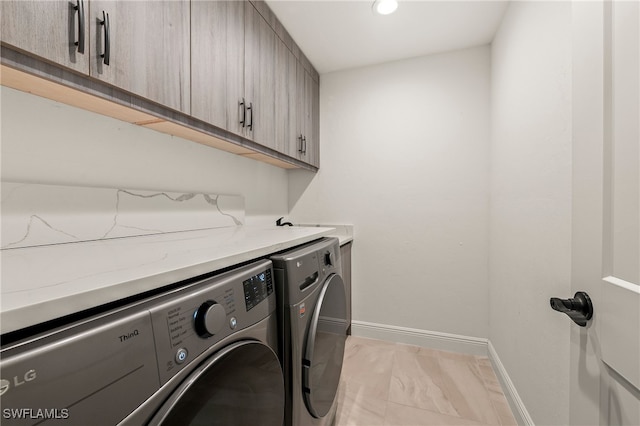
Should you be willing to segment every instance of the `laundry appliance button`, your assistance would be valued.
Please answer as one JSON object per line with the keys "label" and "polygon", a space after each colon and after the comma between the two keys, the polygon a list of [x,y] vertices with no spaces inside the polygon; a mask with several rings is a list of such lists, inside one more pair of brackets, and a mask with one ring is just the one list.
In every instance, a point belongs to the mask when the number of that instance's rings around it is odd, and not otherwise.
{"label": "laundry appliance button", "polygon": [[176,353],[175,358],[175,360],[177,364],[181,364],[187,359],[188,355],[188,351],[184,348],[180,348]]}

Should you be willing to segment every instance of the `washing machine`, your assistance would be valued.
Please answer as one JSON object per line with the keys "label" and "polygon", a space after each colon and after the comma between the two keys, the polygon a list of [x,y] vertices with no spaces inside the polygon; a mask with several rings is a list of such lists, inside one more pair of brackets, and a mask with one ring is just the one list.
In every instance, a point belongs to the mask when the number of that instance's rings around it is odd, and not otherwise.
{"label": "washing machine", "polygon": [[345,286],[341,276],[341,264],[339,243],[337,238],[326,238],[272,257],[278,305],[279,353],[284,374],[286,390],[286,404],[285,426],[325,426],[333,424],[337,408],[337,393],[342,368],[347,330],[347,315]]}
{"label": "washing machine", "polygon": [[271,261],[263,260],[159,294],[36,336],[29,337],[2,348],[0,353],[2,425],[62,424],[67,425],[210,425],[239,426],[256,425],[281,426],[284,420],[285,396],[283,376],[277,353],[276,299]]}

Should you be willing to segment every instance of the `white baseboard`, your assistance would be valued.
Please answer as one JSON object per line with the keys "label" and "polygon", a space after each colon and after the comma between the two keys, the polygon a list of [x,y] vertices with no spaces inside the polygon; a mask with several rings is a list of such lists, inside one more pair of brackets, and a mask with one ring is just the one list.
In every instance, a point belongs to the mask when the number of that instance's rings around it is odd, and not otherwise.
{"label": "white baseboard", "polygon": [[489,340],[488,345],[489,358],[495,371],[506,398],[514,415],[515,419],[519,425],[530,426],[534,426],[534,423],[525,406],[507,372],[491,342]]}
{"label": "white baseboard", "polygon": [[488,339],[425,330],[359,321],[352,321],[351,329],[354,336],[414,345],[439,350],[450,351],[480,356],[487,356],[490,360],[515,418],[519,425],[526,426],[534,426],[533,421],[492,344]]}
{"label": "white baseboard", "polygon": [[446,333],[388,325],[358,321],[352,321],[351,329],[354,336],[370,338],[420,346],[438,350],[451,351],[473,355],[488,356],[487,345],[488,339]]}

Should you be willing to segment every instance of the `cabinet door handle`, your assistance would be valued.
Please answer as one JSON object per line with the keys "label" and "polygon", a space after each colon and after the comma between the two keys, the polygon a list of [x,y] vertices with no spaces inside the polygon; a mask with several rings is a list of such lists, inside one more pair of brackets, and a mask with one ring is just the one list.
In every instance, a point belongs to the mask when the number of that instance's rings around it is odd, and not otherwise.
{"label": "cabinet door handle", "polygon": [[306,136],[303,136],[303,140],[302,138],[303,144],[303,154],[306,155],[307,144],[306,140]]}
{"label": "cabinet door handle", "polygon": [[300,136],[298,138],[299,142],[300,142],[298,151],[301,153],[303,153],[303,136],[301,133]]}
{"label": "cabinet door handle", "polygon": [[243,97],[242,100],[239,104],[242,108],[242,119],[240,122],[240,123],[244,129],[245,126],[246,120],[246,105],[245,100]]}
{"label": "cabinet door handle", "polygon": [[78,47],[77,51],[80,53],[85,53],[85,17],[84,4],[84,0],[77,0],[77,4],[73,9],[78,11],[78,41],[74,43]]}
{"label": "cabinet door handle", "polygon": [[253,118],[254,114],[252,102],[251,101],[249,108],[248,106],[248,110],[250,110],[250,120],[248,126],[248,128],[251,132],[253,129]]}
{"label": "cabinet door handle", "polygon": [[104,53],[99,56],[104,58],[104,64],[109,66],[110,58],[110,31],[109,18],[109,14],[103,11],[103,20],[99,23],[104,26]]}

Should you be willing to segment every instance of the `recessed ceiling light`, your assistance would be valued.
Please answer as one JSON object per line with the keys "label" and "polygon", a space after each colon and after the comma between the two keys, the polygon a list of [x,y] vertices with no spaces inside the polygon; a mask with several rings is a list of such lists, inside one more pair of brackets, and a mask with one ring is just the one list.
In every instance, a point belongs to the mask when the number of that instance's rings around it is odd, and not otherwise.
{"label": "recessed ceiling light", "polygon": [[381,15],[387,15],[393,13],[397,9],[398,5],[397,0],[375,0],[373,4],[373,10],[377,13]]}

